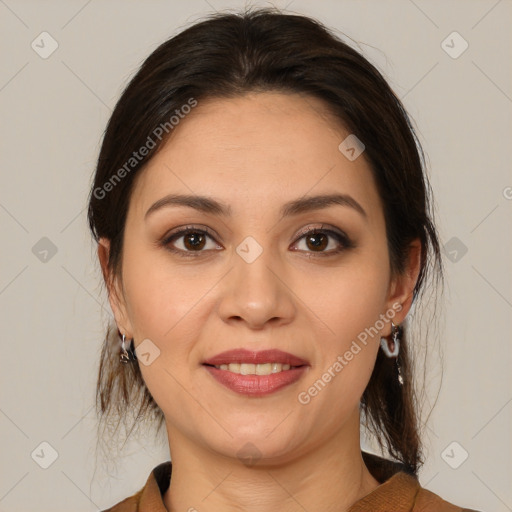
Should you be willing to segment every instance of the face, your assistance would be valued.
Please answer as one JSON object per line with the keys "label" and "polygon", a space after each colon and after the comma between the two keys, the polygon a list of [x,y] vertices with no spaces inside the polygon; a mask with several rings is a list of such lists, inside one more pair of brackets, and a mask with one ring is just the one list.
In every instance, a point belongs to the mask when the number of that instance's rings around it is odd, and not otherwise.
{"label": "face", "polygon": [[[389,335],[392,320],[399,324],[407,312],[415,279],[391,275],[382,203],[364,153],[353,161],[337,148],[349,134],[325,109],[324,104],[315,98],[275,93],[258,93],[235,99],[209,100],[200,104],[178,125],[164,148],[153,158],[135,182],[125,227],[122,270],[110,299],[120,331],[134,338],[138,355],[144,351],[147,364],[139,363],[146,385],[165,416],[172,453],[174,438],[232,458],[249,443],[265,459],[278,462],[317,448],[328,440],[343,439],[359,430],[359,401],[372,373],[381,335]],[[222,204],[224,212],[206,208],[160,201],[170,195],[200,196]],[[231,362],[234,366],[217,368],[204,364],[220,353],[238,349],[254,352],[277,350],[285,353],[260,354],[260,360],[239,353],[213,361],[218,366]],[[303,201],[324,195],[339,195],[338,200],[328,203]],[[291,368],[263,364],[281,362]],[[236,362],[247,362],[237,369]]]}

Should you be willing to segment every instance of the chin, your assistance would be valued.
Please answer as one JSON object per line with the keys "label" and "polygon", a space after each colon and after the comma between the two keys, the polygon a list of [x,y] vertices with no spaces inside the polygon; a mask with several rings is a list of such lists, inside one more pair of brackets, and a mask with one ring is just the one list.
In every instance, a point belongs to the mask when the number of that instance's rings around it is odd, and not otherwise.
{"label": "chin", "polygon": [[[252,434],[237,435],[232,431],[233,437],[227,442],[217,446],[209,445],[216,451],[224,456],[237,459],[244,465],[248,467],[275,466],[286,463],[298,456],[297,448],[300,443],[291,433],[284,437],[275,433],[268,435],[268,431],[264,433],[256,432],[253,430]],[[292,429],[287,429],[288,434],[297,430]]]}

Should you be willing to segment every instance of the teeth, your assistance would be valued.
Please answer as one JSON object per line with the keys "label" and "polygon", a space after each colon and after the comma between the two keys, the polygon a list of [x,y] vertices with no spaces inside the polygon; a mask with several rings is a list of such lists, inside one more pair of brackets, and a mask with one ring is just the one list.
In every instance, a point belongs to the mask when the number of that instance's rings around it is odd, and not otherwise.
{"label": "teeth", "polygon": [[229,365],[225,364],[220,365],[216,365],[215,367],[222,370],[226,370],[231,372],[243,375],[269,375],[273,373],[277,373],[283,371],[290,370],[290,364],[272,363],[257,364],[235,363],[230,363]]}

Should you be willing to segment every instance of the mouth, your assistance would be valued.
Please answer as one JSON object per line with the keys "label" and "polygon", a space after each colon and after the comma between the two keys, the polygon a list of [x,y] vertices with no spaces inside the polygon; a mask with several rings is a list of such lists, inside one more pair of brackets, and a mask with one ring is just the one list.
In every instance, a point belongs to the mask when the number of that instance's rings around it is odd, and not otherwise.
{"label": "mouth", "polygon": [[219,354],[201,363],[216,381],[237,393],[250,396],[263,396],[274,392],[296,382],[303,376],[310,365],[307,361],[292,354],[276,350],[265,350],[256,352],[243,349],[236,349]]}
{"label": "mouth", "polygon": [[205,366],[210,366],[223,371],[227,371],[241,375],[260,375],[264,376],[279,373],[283,371],[288,371],[292,369],[299,368],[306,365],[291,366],[290,364],[284,364],[275,362],[259,364],[243,363],[235,363],[216,365],[211,365],[205,364]]}

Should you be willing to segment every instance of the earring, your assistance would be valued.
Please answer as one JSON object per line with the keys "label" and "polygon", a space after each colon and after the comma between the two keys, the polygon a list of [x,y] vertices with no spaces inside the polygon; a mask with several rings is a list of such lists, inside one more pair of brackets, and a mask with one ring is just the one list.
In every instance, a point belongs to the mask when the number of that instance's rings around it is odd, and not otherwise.
{"label": "earring", "polygon": [[400,347],[400,326],[395,324],[391,322],[392,327],[391,336],[391,344],[388,339],[383,336],[380,341],[381,347],[388,358],[395,358],[396,368],[397,366],[398,380],[399,384],[403,386],[403,377],[401,371],[401,367],[398,359]]}
{"label": "earring", "polygon": [[134,342],[133,337],[130,343],[130,347],[128,351],[126,350],[125,343],[126,337],[123,333],[122,336],[120,361],[120,362],[126,364],[126,363],[130,363],[136,361],[137,359],[134,348]]}

